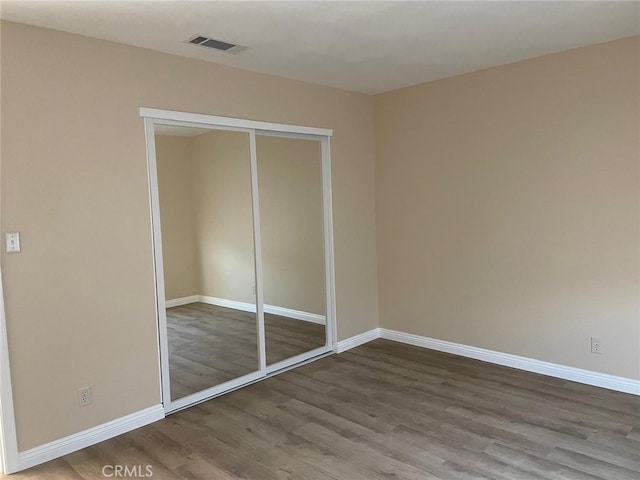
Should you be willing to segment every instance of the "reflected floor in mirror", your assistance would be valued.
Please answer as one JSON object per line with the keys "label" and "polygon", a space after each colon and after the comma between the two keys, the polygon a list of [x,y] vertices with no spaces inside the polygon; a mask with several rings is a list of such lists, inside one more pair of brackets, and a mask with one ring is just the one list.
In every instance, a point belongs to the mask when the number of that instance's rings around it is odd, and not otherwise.
{"label": "reflected floor in mirror", "polygon": [[[167,309],[167,324],[171,388],[171,399],[177,399],[258,370],[257,335],[256,314],[202,303],[194,303]],[[325,329],[323,325],[265,313],[267,364],[272,364],[325,345]]]}

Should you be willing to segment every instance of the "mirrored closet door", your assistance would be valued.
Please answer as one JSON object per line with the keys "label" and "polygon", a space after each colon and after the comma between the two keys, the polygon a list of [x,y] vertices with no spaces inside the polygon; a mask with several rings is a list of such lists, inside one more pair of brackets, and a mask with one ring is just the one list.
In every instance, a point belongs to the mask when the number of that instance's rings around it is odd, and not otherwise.
{"label": "mirrored closet door", "polygon": [[267,366],[276,369],[288,359],[299,357],[326,346],[326,311],[322,171],[321,145],[319,140],[266,135],[257,135],[256,142],[262,257],[262,273],[264,293],[264,317]]}
{"label": "mirrored closet door", "polygon": [[162,255],[169,375],[169,393],[171,402],[178,405],[189,404],[199,392],[212,392],[236,385],[238,380],[260,371],[255,290],[256,286],[251,179],[251,160],[249,134],[245,132],[156,124],[154,128]]}
{"label": "mirrored closet door", "polygon": [[334,348],[333,282],[329,164],[329,130],[142,108],[141,115],[145,118],[151,202],[163,405],[168,414],[330,352]]}

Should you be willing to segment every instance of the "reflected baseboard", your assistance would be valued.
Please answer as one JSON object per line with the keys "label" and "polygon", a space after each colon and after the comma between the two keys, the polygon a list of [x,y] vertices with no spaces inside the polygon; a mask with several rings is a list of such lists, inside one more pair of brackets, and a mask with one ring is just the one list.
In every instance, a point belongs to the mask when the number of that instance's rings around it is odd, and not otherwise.
{"label": "reflected baseboard", "polygon": [[184,297],[168,300],[165,303],[165,307],[168,308],[185,305],[198,302],[200,301],[200,295],[194,295],[192,296]]}
{"label": "reflected baseboard", "polygon": [[281,316],[313,323],[325,325],[326,321],[325,316],[302,311],[295,310],[283,307],[276,306],[270,305],[264,305],[264,309],[265,313]]}
{"label": "reflected baseboard", "polygon": [[[198,302],[213,305],[229,308],[237,310],[255,313],[256,309],[255,304],[202,295],[194,295],[165,301],[166,308],[180,306]],[[264,313],[276,315],[284,317],[323,325],[326,324],[326,316],[287,308],[283,307],[264,304]]]}

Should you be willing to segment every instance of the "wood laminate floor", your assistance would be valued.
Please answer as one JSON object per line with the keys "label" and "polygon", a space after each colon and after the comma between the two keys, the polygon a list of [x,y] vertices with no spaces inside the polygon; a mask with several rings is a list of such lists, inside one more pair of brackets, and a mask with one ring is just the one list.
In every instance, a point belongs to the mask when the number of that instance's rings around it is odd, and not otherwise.
{"label": "wood laminate floor", "polygon": [[[167,326],[169,349],[169,361],[172,399],[177,399],[250,373],[258,370],[257,329],[256,314],[202,303],[193,303],[186,305],[167,309]],[[320,347],[325,344],[325,329],[323,325],[288,318],[265,313],[265,329],[267,364],[271,364]]]}
{"label": "wood laminate floor", "polygon": [[628,395],[378,339],[343,354],[330,356],[172,415],[163,420],[12,477],[16,479],[100,479],[103,466],[116,464],[152,466],[153,479],[358,480],[420,479],[569,480],[635,480],[640,478],[640,398]]}

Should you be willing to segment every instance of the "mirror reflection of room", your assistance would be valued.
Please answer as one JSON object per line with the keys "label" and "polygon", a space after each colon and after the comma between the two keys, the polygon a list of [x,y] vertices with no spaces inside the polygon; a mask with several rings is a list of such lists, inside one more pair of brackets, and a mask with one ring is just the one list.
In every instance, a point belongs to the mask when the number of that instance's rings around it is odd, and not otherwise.
{"label": "mirror reflection of room", "polygon": [[[156,125],[155,135],[166,310],[170,388],[173,400],[220,385],[259,370],[258,320],[256,316],[256,271],[250,142],[249,133],[179,126]],[[256,136],[258,195],[261,247],[266,365],[272,365],[326,346],[326,310],[322,191],[322,166],[319,141],[263,136]]]}
{"label": "mirror reflection of room", "polygon": [[322,168],[320,142],[316,140],[266,136],[256,136],[256,142],[262,261],[262,274],[264,282],[264,308],[267,364],[270,365],[323,346],[326,342],[325,325],[326,321],[325,269],[323,230]]}
{"label": "mirror reflection of room", "polygon": [[162,240],[171,397],[175,400],[259,370],[255,295],[255,272],[249,138],[248,133],[185,127],[156,125],[156,155]]}

